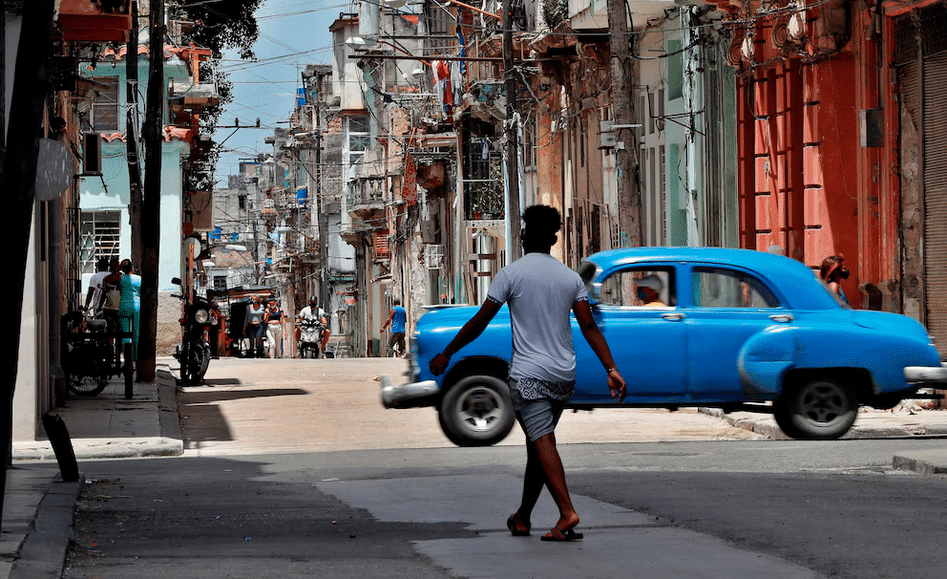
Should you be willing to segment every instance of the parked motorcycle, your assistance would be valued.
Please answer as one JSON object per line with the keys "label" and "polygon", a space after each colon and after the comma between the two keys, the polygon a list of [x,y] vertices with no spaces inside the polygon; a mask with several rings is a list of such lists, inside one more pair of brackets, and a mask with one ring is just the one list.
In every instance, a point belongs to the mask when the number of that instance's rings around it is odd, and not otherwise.
{"label": "parked motorcycle", "polygon": [[319,358],[323,355],[322,348],[322,335],[326,327],[319,318],[308,318],[301,320],[300,325],[299,352],[301,358]]}
{"label": "parked motorcycle", "polygon": [[[182,343],[176,347],[174,356],[180,364],[180,379],[182,383],[193,385],[201,382],[207,370],[211,356],[211,348],[205,337],[206,330],[216,331],[219,322],[211,303],[204,298],[195,295],[194,302],[189,302],[187,296],[190,292],[182,286],[182,294],[173,296],[185,301],[184,315],[180,320],[182,328]],[[181,286],[181,279],[174,277],[171,282]]]}
{"label": "parked motorcycle", "polygon": [[125,374],[126,390],[130,392],[133,370],[131,341],[121,346],[121,338],[131,337],[132,333],[109,332],[105,320],[99,319],[87,319],[81,311],[77,310],[63,316],[61,339],[62,348],[61,361],[68,388],[74,393],[84,396],[93,396],[102,392],[113,375]]}

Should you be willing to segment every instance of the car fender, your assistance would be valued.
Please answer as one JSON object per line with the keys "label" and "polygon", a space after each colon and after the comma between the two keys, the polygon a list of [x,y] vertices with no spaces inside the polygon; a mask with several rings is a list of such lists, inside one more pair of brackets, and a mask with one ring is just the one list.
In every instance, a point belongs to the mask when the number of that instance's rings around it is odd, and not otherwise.
{"label": "car fender", "polygon": [[857,326],[839,327],[801,327],[797,337],[799,348],[797,367],[801,369],[844,368],[865,370],[870,378],[872,394],[903,391],[909,388],[904,375],[904,368],[910,366],[939,366],[939,359],[934,348],[929,344],[926,334],[913,334],[895,333]]}
{"label": "car fender", "polygon": [[936,352],[925,340],[926,334],[915,332],[885,332],[855,325],[814,324],[779,326],[768,328],[749,339],[742,350],[738,361],[741,378],[749,392],[775,395],[779,393],[786,372],[790,370],[855,369],[866,371],[872,394],[903,391],[908,388],[904,375],[904,368],[908,366],[934,366],[937,361]]}
{"label": "car fender", "polygon": [[739,352],[737,362],[742,384],[749,398],[763,400],[771,398],[779,393],[785,373],[796,365],[799,355],[799,346],[796,328],[789,326],[778,325],[769,327],[750,337]]}

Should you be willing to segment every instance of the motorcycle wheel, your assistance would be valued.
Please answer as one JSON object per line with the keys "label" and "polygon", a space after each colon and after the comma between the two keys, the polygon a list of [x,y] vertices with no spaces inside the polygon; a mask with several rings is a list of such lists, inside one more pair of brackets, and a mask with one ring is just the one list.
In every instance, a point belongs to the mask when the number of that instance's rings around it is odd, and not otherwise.
{"label": "motorcycle wheel", "polygon": [[206,372],[209,365],[210,355],[210,350],[209,345],[204,342],[192,343],[188,349],[188,354],[187,359],[181,361],[181,372],[182,380],[185,384],[192,385],[199,384],[202,380]]}
{"label": "motorcycle wheel", "polygon": [[107,363],[101,360],[93,360],[86,363],[82,364],[82,368],[71,369],[67,370],[67,384],[69,389],[76,394],[83,396],[95,396],[102,392],[108,384],[110,375],[110,369]]}

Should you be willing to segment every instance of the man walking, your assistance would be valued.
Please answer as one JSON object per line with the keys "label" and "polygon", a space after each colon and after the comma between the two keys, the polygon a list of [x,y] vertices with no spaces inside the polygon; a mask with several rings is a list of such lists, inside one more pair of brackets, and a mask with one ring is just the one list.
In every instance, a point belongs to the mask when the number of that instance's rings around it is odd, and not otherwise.
{"label": "man walking", "polygon": [[[391,335],[389,339],[388,346],[389,350],[396,351],[396,356],[404,356],[406,347],[405,343],[406,321],[406,312],[405,308],[401,306],[401,301],[395,297],[389,316],[380,330],[382,334],[387,326],[391,325]],[[397,345],[397,350],[394,349]]]}
{"label": "man walking", "polygon": [[573,311],[583,335],[606,369],[608,387],[612,396],[623,400],[626,394],[625,382],[616,368],[609,348],[592,315],[585,286],[578,275],[549,254],[561,225],[561,216],[555,208],[535,204],[523,213],[524,228],[521,237],[525,256],[499,271],[480,310],[461,329],[444,351],[431,360],[430,369],[437,376],[445,371],[452,355],[479,336],[505,302],[509,304],[513,339],[513,353],[509,371],[510,394],[516,416],[527,437],[527,460],[520,508],[506,521],[512,535],[528,535],[531,527],[531,514],[545,483],[559,510],[559,518],[553,529],[541,538],[545,541],[569,541],[581,539],[583,535],[574,531],[580,519],[572,504],[555,438],[555,429],[565,404],[575,390],[575,358],[569,313]]}

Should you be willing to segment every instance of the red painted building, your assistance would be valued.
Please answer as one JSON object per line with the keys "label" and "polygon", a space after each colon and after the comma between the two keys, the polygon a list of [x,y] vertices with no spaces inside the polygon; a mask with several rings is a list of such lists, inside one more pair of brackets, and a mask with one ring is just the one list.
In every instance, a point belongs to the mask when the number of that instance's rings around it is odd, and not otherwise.
{"label": "red painted building", "polygon": [[902,312],[923,321],[942,344],[947,344],[947,195],[947,109],[947,6],[944,2],[850,2],[834,0],[804,4],[706,0],[728,14],[727,22],[731,35],[729,61],[738,71],[737,108],[741,246],[764,250],[774,243],[786,248],[788,255],[816,268],[825,256],[842,253],[853,275],[842,285],[854,306]]}

